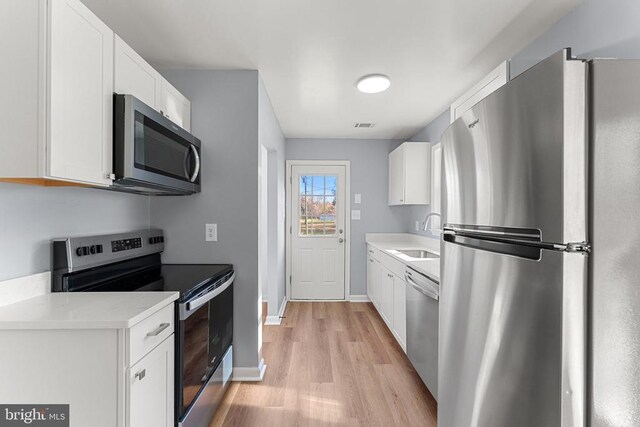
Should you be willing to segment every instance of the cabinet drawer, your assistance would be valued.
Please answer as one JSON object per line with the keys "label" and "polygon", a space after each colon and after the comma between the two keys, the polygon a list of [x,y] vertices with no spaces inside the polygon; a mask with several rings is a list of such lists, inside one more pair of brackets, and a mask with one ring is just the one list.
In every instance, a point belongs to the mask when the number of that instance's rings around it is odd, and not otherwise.
{"label": "cabinet drawer", "polygon": [[381,254],[379,250],[370,245],[367,245],[367,255],[379,261],[380,260],[380,256]]}
{"label": "cabinet drawer", "polygon": [[131,366],[141,359],[145,355],[161,343],[174,332],[174,303],[162,309],[127,330],[128,354],[127,366]]}
{"label": "cabinet drawer", "polygon": [[380,262],[397,277],[404,280],[405,272],[405,264],[389,255],[383,253],[381,255]]}

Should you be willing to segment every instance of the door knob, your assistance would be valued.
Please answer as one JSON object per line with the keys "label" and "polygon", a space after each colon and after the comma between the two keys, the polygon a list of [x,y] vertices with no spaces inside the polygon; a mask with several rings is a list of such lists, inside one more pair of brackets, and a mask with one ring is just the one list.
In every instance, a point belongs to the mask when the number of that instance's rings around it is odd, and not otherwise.
{"label": "door knob", "polygon": [[339,240],[339,243],[343,243],[344,241],[344,239],[343,238],[339,238],[338,242]]}
{"label": "door knob", "polygon": [[339,229],[339,234],[343,234],[343,229]]}

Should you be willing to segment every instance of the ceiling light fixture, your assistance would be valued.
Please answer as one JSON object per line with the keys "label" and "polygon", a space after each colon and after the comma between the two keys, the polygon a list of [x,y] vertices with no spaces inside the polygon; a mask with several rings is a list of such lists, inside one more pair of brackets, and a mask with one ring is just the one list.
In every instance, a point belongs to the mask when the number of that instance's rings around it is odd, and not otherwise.
{"label": "ceiling light fixture", "polygon": [[391,84],[390,78],[384,75],[380,74],[374,74],[365,76],[358,80],[356,87],[363,93],[370,93],[370,94],[383,92],[389,88]]}

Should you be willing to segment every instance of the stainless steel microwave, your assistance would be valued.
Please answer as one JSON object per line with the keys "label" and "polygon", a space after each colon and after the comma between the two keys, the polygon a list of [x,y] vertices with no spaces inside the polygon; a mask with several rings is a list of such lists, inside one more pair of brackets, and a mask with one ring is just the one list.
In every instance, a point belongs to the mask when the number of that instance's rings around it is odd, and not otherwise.
{"label": "stainless steel microwave", "polygon": [[156,195],[186,195],[200,192],[201,164],[201,144],[199,140],[152,108],[131,95],[114,94],[114,152],[113,158],[115,179],[111,189],[119,191]]}

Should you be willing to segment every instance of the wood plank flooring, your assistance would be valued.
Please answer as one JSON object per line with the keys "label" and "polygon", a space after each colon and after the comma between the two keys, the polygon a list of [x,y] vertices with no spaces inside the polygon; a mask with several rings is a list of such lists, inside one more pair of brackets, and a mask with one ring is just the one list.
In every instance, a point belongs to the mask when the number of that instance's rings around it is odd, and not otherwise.
{"label": "wood plank flooring", "polygon": [[263,356],[267,365],[264,381],[259,383],[232,383],[210,427],[227,426],[280,426],[436,426],[437,407],[434,399],[420,379],[402,350],[371,303],[315,302],[290,302],[286,307],[285,318],[280,326],[263,326]]}

